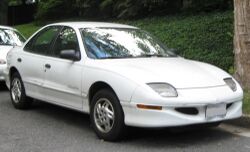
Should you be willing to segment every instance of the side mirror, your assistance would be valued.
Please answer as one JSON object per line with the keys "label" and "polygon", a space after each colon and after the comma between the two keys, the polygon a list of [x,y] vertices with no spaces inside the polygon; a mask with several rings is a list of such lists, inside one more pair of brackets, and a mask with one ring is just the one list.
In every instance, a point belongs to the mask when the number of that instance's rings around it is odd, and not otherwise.
{"label": "side mirror", "polygon": [[70,50],[72,49],[68,50],[62,50],[60,53],[60,58],[66,59],[74,61],[79,61],[80,59],[80,54],[75,50]]}

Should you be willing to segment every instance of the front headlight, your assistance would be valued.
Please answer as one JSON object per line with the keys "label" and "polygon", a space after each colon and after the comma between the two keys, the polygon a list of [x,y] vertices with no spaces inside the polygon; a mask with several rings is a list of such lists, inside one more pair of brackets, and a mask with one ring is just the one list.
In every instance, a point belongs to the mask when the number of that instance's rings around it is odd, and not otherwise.
{"label": "front headlight", "polygon": [[6,61],[4,59],[0,59],[0,64],[6,64]]}
{"label": "front headlight", "polygon": [[236,84],[232,78],[225,78],[224,80],[227,85],[233,90],[231,91],[236,91],[237,89],[237,88]]}
{"label": "front headlight", "polygon": [[176,89],[171,85],[167,83],[148,83],[147,85],[149,86],[156,92],[161,96],[164,97],[177,97],[178,95]]}

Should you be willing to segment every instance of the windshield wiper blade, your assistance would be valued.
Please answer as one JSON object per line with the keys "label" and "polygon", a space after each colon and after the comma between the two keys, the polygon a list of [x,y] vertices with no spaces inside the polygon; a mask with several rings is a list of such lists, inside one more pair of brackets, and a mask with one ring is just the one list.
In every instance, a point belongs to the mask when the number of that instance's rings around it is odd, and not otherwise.
{"label": "windshield wiper blade", "polygon": [[116,56],[104,57],[98,58],[101,59],[116,59],[129,58],[133,58],[133,56],[131,55],[127,56]]}
{"label": "windshield wiper blade", "polygon": [[168,56],[157,54],[143,54],[145,55],[136,56],[140,58],[141,57],[168,57]]}

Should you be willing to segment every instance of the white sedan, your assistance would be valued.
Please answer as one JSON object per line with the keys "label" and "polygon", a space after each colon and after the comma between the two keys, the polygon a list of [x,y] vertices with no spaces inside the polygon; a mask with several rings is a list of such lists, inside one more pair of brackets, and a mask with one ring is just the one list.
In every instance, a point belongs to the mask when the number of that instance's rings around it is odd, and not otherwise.
{"label": "white sedan", "polygon": [[0,26],[0,81],[4,81],[4,77],[3,72],[7,65],[6,64],[6,57],[8,52],[15,46],[23,46],[21,45],[25,42],[25,38],[15,29],[7,26]]}
{"label": "white sedan", "polygon": [[242,106],[243,92],[240,86],[231,75],[212,65],[200,62],[185,59],[176,55],[169,49],[153,37],[148,33],[135,27],[126,25],[107,23],[83,22],[70,22],[68,23],[59,23],[48,25],[42,28],[29,39],[22,48],[13,49],[7,56],[8,67],[5,72],[6,78],[6,82],[10,90],[11,97],[14,107],[20,109],[28,108],[31,104],[33,99],[37,99],[54,104],[90,114],[90,117],[93,128],[99,138],[106,140],[113,141],[119,139],[125,132],[126,126],[149,127],[158,127],[181,126],[196,124],[217,124],[222,121],[237,118],[242,115]]}

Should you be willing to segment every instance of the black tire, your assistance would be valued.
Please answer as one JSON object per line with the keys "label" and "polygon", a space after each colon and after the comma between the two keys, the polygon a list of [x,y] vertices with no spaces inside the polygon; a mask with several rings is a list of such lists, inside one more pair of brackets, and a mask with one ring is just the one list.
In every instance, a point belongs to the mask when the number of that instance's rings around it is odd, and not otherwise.
{"label": "black tire", "polygon": [[[10,95],[13,106],[17,109],[26,109],[30,108],[33,101],[32,99],[26,96],[25,89],[23,83],[23,82],[20,75],[18,75],[20,74],[16,72],[12,75],[10,85]],[[19,87],[20,96],[20,98],[18,94],[18,99],[14,94],[15,91],[19,92],[18,91],[16,88],[15,83],[17,83],[20,88]]]}
{"label": "black tire", "polygon": [[[108,141],[118,141],[124,137],[124,133],[126,132],[126,127],[124,123],[124,113],[119,101],[117,97],[113,91],[107,89],[103,89],[103,90],[98,91],[94,96],[91,102],[90,113],[90,117],[92,126],[97,136],[101,139]],[[106,119],[104,118],[110,118],[107,113],[109,112],[105,112],[104,104],[106,105],[110,104],[112,106],[106,106],[111,112],[113,109],[113,119],[104,120]],[[110,130],[103,126],[107,126],[105,124],[106,120],[110,123],[108,124],[114,124],[110,127],[107,127],[111,129]],[[103,103],[103,105],[99,108],[97,107]],[[101,125],[96,122],[105,123]],[[98,108],[99,110],[100,113],[98,113]],[[100,117],[102,115],[105,117]],[[106,113],[106,117],[105,114],[103,113]]]}

